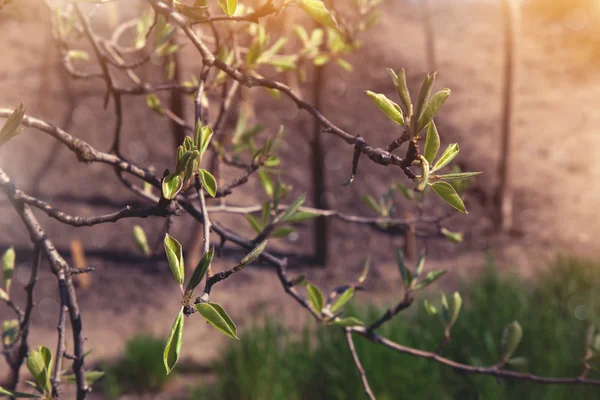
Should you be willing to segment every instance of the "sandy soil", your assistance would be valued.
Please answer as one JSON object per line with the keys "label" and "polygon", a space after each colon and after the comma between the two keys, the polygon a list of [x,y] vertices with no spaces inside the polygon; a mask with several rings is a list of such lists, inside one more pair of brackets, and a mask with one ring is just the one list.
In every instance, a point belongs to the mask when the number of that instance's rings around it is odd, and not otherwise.
{"label": "sandy soil", "polygon": [[[491,231],[492,196],[499,153],[502,28],[500,10],[490,5],[450,6],[436,3],[434,11],[439,77],[437,87],[450,87],[453,93],[438,121],[443,145],[458,140],[462,150],[458,161],[468,169],[486,171],[467,200],[470,215],[454,217],[448,226],[464,230],[469,240],[461,246],[435,240],[428,243],[428,268],[450,268],[445,285],[452,286],[460,276],[470,276],[481,267],[487,250],[492,250],[508,269],[529,278],[560,248],[590,255],[598,253],[596,242],[600,225],[593,223],[600,194],[596,184],[600,171],[593,160],[600,146],[600,115],[595,110],[600,94],[599,75],[585,66],[585,48],[563,48],[559,29],[524,21],[519,45],[520,61],[516,99],[513,170],[518,237],[496,237]],[[73,238],[83,241],[89,264],[96,267],[90,290],[79,292],[88,348],[94,349],[90,362],[117,357],[125,339],[143,330],[166,338],[179,305],[179,295],[163,256],[149,261],[134,251],[130,233],[134,224],[143,225],[153,244],[163,230],[163,220],[124,220],[114,224],[75,229],[37,215],[61,253],[69,259],[69,243]],[[62,74],[44,22],[34,19],[6,18],[0,21],[4,35],[0,43],[0,106],[13,106],[23,101],[31,114],[59,125],[102,150],[109,147],[114,116],[110,107],[104,111],[101,104],[104,90],[102,82],[69,81]],[[400,1],[388,1],[380,24],[366,37],[364,49],[352,57],[354,73],[329,71],[324,110],[334,122],[382,147],[394,138],[393,125],[377,112],[362,92],[368,89],[394,96],[385,67],[407,68],[411,90],[415,93],[425,72],[423,36],[417,8]],[[80,165],[74,156],[42,133],[28,129],[0,151],[0,165],[22,190],[38,195],[71,214],[96,216],[140,201],[121,186],[106,165]],[[298,256],[292,266],[326,287],[357,277],[366,253],[373,258],[372,279],[360,300],[391,301],[399,292],[400,284],[394,262],[394,249],[402,244],[402,238],[366,227],[333,221],[331,236],[331,264],[326,270],[315,270]],[[213,298],[228,310],[241,331],[262,314],[277,312],[292,324],[301,324],[307,319],[301,309],[285,296],[269,268],[252,268],[220,285]],[[365,193],[378,194],[403,177],[391,175],[397,171],[363,162],[358,176],[351,188],[341,188],[351,169],[352,149],[334,137],[327,137],[326,169],[329,199],[335,208],[356,214],[372,215],[359,199]],[[276,101],[256,90],[258,117],[269,127],[284,122],[287,132],[282,150],[284,164],[291,167],[287,180],[294,185],[297,194],[308,190],[309,149],[306,139],[310,134],[311,120],[287,101]],[[124,127],[125,153],[132,160],[161,170],[168,166],[173,152],[168,122],[147,112],[144,98],[127,98]],[[54,347],[58,308],[56,283],[45,263],[36,291],[31,343]],[[22,287],[28,276],[31,247],[26,233],[8,202],[0,201],[0,250],[15,245],[19,261],[13,292],[18,300],[23,299]],[[197,317],[186,323],[183,360],[204,364],[215,356],[225,339]],[[295,242],[283,240],[275,246],[283,252],[300,248],[301,255],[311,255],[311,229],[303,226]],[[251,204],[263,196],[256,179],[231,198],[231,204]],[[188,244],[194,226],[187,217],[175,221],[174,236]],[[215,264],[215,270],[224,269],[242,254],[228,246]],[[241,233],[251,233],[243,218],[219,215],[219,220]],[[197,58],[186,57],[186,72],[198,72]],[[0,319],[9,318],[9,309],[0,306]],[[436,202],[431,212],[442,212]],[[0,363],[0,378],[6,367]]]}

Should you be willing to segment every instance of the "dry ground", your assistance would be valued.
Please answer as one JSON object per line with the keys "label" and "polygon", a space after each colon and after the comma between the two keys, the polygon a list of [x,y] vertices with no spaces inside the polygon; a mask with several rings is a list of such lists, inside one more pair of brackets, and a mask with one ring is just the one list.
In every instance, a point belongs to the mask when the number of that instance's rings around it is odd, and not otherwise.
{"label": "dry ground", "polygon": [[[452,218],[450,227],[465,230],[469,241],[459,246],[431,240],[427,268],[449,268],[446,284],[451,286],[459,276],[470,276],[483,265],[485,250],[492,250],[504,265],[528,278],[560,249],[595,255],[600,224],[595,223],[600,194],[597,183],[600,173],[594,158],[600,148],[600,114],[595,111],[600,95],[599,74],[586,65],[586,50],[575,46],[564,48],[560,29],[525,21],[519,42],[520,64],[518,71],[512,172],[516,196],[518,237],[497,237],[490,232],[491,202],[499,153],[502,28],[500,10],[490,5],[435,4],[436,46],[439,73],[438,87],[449,87],[454,92],[438,120],[443,143],[460,142],[459,162],[471,170],[485,170],[467,204],[471,214]],[[68,257],[70,240],[79,238],[84,244],[90,265],[96,266],[91,289],[79,293],[88,348],[94,349],[90,362],[117,357],[126,338],[144,330],[166,338],[179,305],[179,294],[169,275],[165,257],[147,260],[137,254],[130,239],[133,224],[142,224],[153,242],[161,234],[163,220],[122,220],[115,224],[75,229],[37,215],[61,253]],[[29,114],[51,121],[101,149],[109,148],[114,115],[102,107],[103,83],[64,80],[45,23],[6,17],[1,21],[0,60],[0,107],[26,103]],[[382,147],[394,138],[393,125],[377,112],[363,92],[368,89],[394,95],[385,67],[405,67],[414,93],[425,72],[423,34],[416,7],[398,0],[385,2],[382,22],[366,36],[364,48],[353,57],[354,73],[329,70],[324,111],[334,122]],[[60,209],[76,215],[94,215],[109,212],[139,201],[118,183],[111,169],[102,165],[81,165],[70,152],[41,133],[29,128],[0,151],[0,165],[22,190],[38,194]],[[394,249],[403,243],[401,239],[363,226],[332,222],[330,267],[324,271],[312,269],[300,259],[293,265],[326,288],[358,275],[365,255],[371,254],[374,265],[371,282],[359,300],[389,301],[400,293],[394,261]],[[213,300],[224,305],[242,330],[262,313],[277,312],[293,325],[305,322],[304,313],[282,292],[271,269],[251,268],[219,285]],[[379,193],[401,178],[395,169],[375,166],[363,160],[358,177],[349,189],[340,186],[350,172],[352,149],[334,137],[327,137],[326,171],[330,201],[335,208],[356,214],[370,215],[370,210],[359,201],[363,193]],[[260,120],[274,128],[283,120],[287,132],[281,154],[297,194],[310,189],[308,180],[310,119],[286,101],[278,102],[256,91]],[[168,123],[147,111],[144,98],[126,98],[124,132],[126,155],[138,163],[155,166],[159,171],[169,166],[173,152]],[[45,263],[36,292],[31,343],[54,347],[58,307],[56,283]],[[8,202],[0,202],[0,249],[16,246],[19,265],[13,290],[18,300],[28,274],[30,251],[28,236]],[[226,339],[196,317],[186,323],[183,358],[200,364],[212,359]],[[310,228],[303,227],[296,242],[283,241],[278,246],[283,252],[300,247],[302,255],[311,255]],[[251,204],[263,195],[255,180],[240,194],[232,196],[231,204]],[[176,220],[173,235],[187,244],[194,225],[185,217]],[[219,219],[234,229],[250,234],[244,218],[219,215]],[[242,254],[228,247],[214,267],[219,271]],[[186,72],[198,73],[197,58],[186,57]],[[9,309],[0,307],[0,319],[9,317]]]}

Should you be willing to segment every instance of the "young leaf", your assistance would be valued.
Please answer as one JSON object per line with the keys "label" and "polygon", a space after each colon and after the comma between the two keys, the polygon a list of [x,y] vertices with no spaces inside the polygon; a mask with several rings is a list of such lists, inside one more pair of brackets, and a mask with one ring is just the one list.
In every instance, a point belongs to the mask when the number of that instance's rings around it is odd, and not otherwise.
{"label": "young leaf", "polygon": [[518,321],[513,321],[504,328],[502,342],[503,359],[506,360],[512,355],[519,345],[522,338],[523,332],[521,327]]}
{"label": "young leaf", "polygon": [[9,300],[9,296],[6,291],[5,291],[2,289],[0,289],[0,300],[4,301],[8,301]]}
{"label": "young leaf", "polygon": [[418,290],[426,287],[437,280],[447,272],[444,270],[438,270],[436,271],[432,271],[428,273],[426,277],[415,286],[415,290]]}
{"label": "young leaf", "polygon": [[38,385],[43,389],[45,393],[51,393],[50,378],[50,370],[47,366],[49,361],[51,361],[51,355],[49,356],[50,360],[47,359],[49,351],[48,349],[38,345],[38,351],[31,350],[28,355],[26,364],[29,371]]}
{"label": "young leaf", "polygon": [[426,253],[422,252],[419,257],[417,264],[416,270],[415,277],[416,278],[420,277],[424,266],[425,260],[425,254]]}
{"label": "young leaf", "polygon": [[70,60],[77,61],[88,61],[89,59],[89,55],[86,51],[80,50],[69,50],[67,54],[67,55]]}
{"label": "young leaf", "polygon": [[264,190],[268,197],[272,198],[274,193],[272,180],[271,179],[268,174],[267,174],[263,171],[259,171],[258,174],[261,183],[264,189]]}
{"label": "young leaf", "polygon": [[361,285],[366,281],[370,267],[370,258],[368,255],[363,266],[363,271],[361,275],[358,280],[358,284]]}
{"label": "young leaf", "polygon": [[431,305],[427,299],[425,299],[423,303],[425,309],[428,315],[433,316],[434,316],[438,314],[438,311],[435,306]]}
{"label": "young leaf", "polygon": [[455,143],[448,146],[434,165],[431,171],[432,173],[444,167],[452,161],[456,156],[459,152],[459,145]]}
{"label": "young leaf", "polygon": [[417,191],[422,192],[425,188],[429,181],[430,169],[429,163],[428,163],[426,158],[422,155],[418,157],[421,162],[422,173],[421,180],[417,187]]}
{"label": "young leaf", "polygon": [[0,395],[3,395],[11,397],[20,398],[37,398],[40,396],[20,392],[12,391],[7,390],[0,386]]}
{"label": "young leaf", "polygon": [[450,89],[444,89],[436,93],[435,93],[427,103],[419,119],[417,127],[417,133],[419,132],[429,124],[440,110],[451,93]]}
{"label": "young leaf", "polygon": [[274,230],[270,233],[269,237],[274,238],[282,238],[286,237],[291,233],[295,231],[294,227],[289,226],[285,226]]}
{"label": "young leaf", "polygon": [[250,263],[257,259],[260,256],[264,250],[267,244],[267,240],[265,240],[260,243],[247,255],[241,260],[240,265],[245,265]]}
{"label": "young leaf", "polygon": [[528,362],[526,358],[522,357],[515,357],[510,359],[506,362],[506,363],[518,369],[527,369],[528,366]]}
{"label": "young leaf", "polygon": [[465,172],[463,173],[453,173],[441,175],[437,176],[437,179],[443,181],[458,181],[472,178],[473,177],[481,174],[483,172]]}
{"label": "young leaf", "polygon": [[369,96],[378,107],[387,117],[400,126],[404,126],[404,120],[402,111],[399,105],[389,99],[383,94],[379,94],[369,91],[364,92]]}
{"label": "young leaf", "polygon": [[263,228],[263,227],[256,218],[251,214],[247,214],[246,217],[251,226],[255,231],[257,233],[258,233],[262,232]]}
{"label": "young leaf", "polygon": [[403,253],[399,248],[396,252],[397,258],[397,263],[400,271],[404,286],[407,288],[410,287],[413,279],[412,275],[410,271],[406,266],[404,260]]}
{"label": "young leaf", "polygon": [[236,327],[234,323],[225,311],[219,304],[213,303],[202,303],[194,305],[199,312],[206,320],[210,324],[229,337],[234,339],[238,339],[237,334]]}
{"label": "young leaf", "polygon": [[426,139],[423,154],[429,163],[432,164],[439,150],[440,146],[440,139],[438,131],[436,125],[432,120],[428,127]]}
{"label": "young leaf", "polygon": [[302,9],[308,14],[315,20],[323,25],[338,30],[338,25],[336,20],[332,14],[325,5],[322,0],[298,0],[298,6]]}
{"label": "young leaf", "polygon": [[13,137],[20,133],[23,129],[20,125],[25,113],[25,109],[24,104],[20,103],[13,112],[8,118],[0,131],[0,148]]}
{"label": "young leaf", "polygon": [[364,203],[372,209],[379,214],[381,214],[382,210],[380,205],[372,196],[368,195],[364,195],[361,199],[362,199]]}
{"label": "young leaf", "polygon": [[316,218],[319,216],[318,214],[306,211],[298,211],[286,219],[286,222],[291,223],[295,223],[302,222]]}
{"label": "young leaf", "polygon": [[184,279],[184,262],[181,244],[174,238],[167,233],[164,239],[164,246],[167,257],[172,273],[179,285],[183,285]]}
{"label": "young leaf", "polygon": [[411,190],[405,185],[401,183],[397,183],[395,187],[401,192],[401,194],[409,200],[414,200],[415,197],[414,192],[415,191]]}
{"label": "young leaf", "polygon": [[2,257],[3,275],[4,286],[6,293],[10,293],[10,289],[12,280],[12,277],[15,265],[15,261],[16,255],[13,247],[11,247],[5,251]]}
{"label": "young leaf", "polygon": [[444,227],[443,226],[440,230],[440,231],[446,238],[455,243],[460,243],[462,242],[464,238],[462,233],[460,232],[454,232],[450,231]]}
{"label": "young leaf", "polygon": [[341,58],[337,58],[336,61],[337,64],[343,69],[348,72],[352,72],[353,68],[351,64],[347,61]]}
{"label": "young leaf", "polygon": [[3,343],[6,347],[12,345],[17,338],[19,334],[19,321],[15,319],[11,320],[7,320],[3,321],[2,326],[2,335]]}
{"label": "young leaf", "polygon": [[436,182],[431,185],[434,191],[445,201],[453,207],[459,211],[466,214],[468,213],[462,200],[453,187],[449,183],[445,182]]}
{"label": "young leaf", "polygon": [[279,221],[287,222],[289,218],[293,216],[300,207],[301,207],[305,200],[305,195],[303,194],[297,198],[285,211],[279,218],[275,218]]}
{"label": "young leaf", "polygon": [[337,311],[343,307],[352,299],[355,294],[355,290],[352,286],[343,292],[331,307],[331,311],[332,313],[336,313]]}
{"label": "young leaf", "polygon": [[146,96],[146,98],[147,106],[153,111],[160,115],[164,115],[164,110],[160,101],[157,96],[153,94],[150,94]]}
{"label": "young leaf", "polygon": [[209,251],[203,254],[201,259],[193,273],[188,283],[186,288],[186,292],[192,292],[200,283],[206,274],[211,264],[212,260],[214,256],[214,247],[211,247]]}
{"label": "young leaf", "polygon": [[179,174],[173,173],[164,178],[162,184],[162,193],[164,198],[168,200],[174,199],[181,190],[183,186],[183,180]]}
{"label": "young leaf", "polygon": [[[88,385],[91,385],[95,383],[98,379],[102,378],[105,374],[105,372],[99,371],[86,371],[84,375],[85,375],[85,380]],[[67,382],[72,384],[76,383],[76,378],[74,374],[68,374],[62,376],[65,380]]]}
{"label": "young leaf", "polygon": [[362,321],[354,317],[346,317],[344,318],[338,318],[335,320],[329,323],[329,325],[346,327],[355,326],[363,326],[364,324]]}
{"label": "young leaf", "polygon": [[313,308],[316,312],[320,314],[324,306],[324,299],[323,295],[321,291],[318,287],[314,285],[309,283],[307,285],[307,289],[310,302]]}
{"label": "young leaf", "polygon": [[462,305],[462,299],[459,293],[458,292],[454,292],[453,294],[452,301],[449,308],[450,312],[450,314],[449,327],[453,326],[457,319],[459,315]]}
{"label": "young leaf", "polygon": [[409,92],[406,80],[406,76],[404,68],[402,68],[396,77],[395,83],[398,93],[408,115],[412,115],[413,110],[413,106],[411,101]]}
{"label": "young leaf", "polygon": [[183,307],[178,314],[174,322],[163,353],[163,361],[167,375],[170,373],[178,361],[182,345],[184,321]]}
{"label": "young leaf", "polygon": [[216,196],[217,186],[216,180],[212,174],[208,171],[204,169],[200,169],[199,171],[199,175],[203,188],[208,192],[211,197],[215,197]]}
{"label": "young leaf", "polygon": [[133,238],[135,244],[138,248],[144,255],[149,256],[151,252],[147,239],[146,235],[142,227],[136,224],[133,229]]}
{"label": "young leaf", "polygon": [[428,74],[423,83],[420,90],[419,97],[416,110],[415,109],[415,114],[416,118],[413,119],[414,127],[416,130],[418,121],[420,120],[425,106],[427,104],[435,79],[437,72],[432,74]]}
{"label": "young leaf", "polygon": [[235,12],[237,7],[238,1],[236,0],[219,0],[219,4],[222,9],[225,13],[226,15],[231,17]]}

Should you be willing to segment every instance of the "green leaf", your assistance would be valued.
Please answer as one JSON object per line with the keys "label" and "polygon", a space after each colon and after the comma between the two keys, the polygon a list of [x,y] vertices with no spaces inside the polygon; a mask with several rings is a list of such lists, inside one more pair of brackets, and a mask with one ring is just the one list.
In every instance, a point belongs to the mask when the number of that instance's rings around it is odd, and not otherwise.
{"label": "green leaf", "polygon": [[453,326],[457,319],[459,315],[462,305],[462,299],[459,293],[458,292],[454,292],[453,294],[452,301],[449,308],[450,314],[449,327]]}
{"label": "green leaf", "polygon": [[11,320],[7,320],[3,321],[2,326],[2,340],[4,345],[8,346],[12,345],[17,338],[19,334],[19,321],[15,319]]}
{"label": "green leaf", "polygon": [[[88,385],[90,385],[94,384],[94,383],[105,375],[105,372],[99,371],[86,371],[85,374],[85,380]],[[76,383],[76,376],[73,374],[69,374],[61,376],[66,380],[65,381],[72,384]]]}
{"label": "green leaf", "polygon": [[362,321],[354,317],[346,317],[344,318],[338,318],[335,320],[329,323],[328,325],[347,327],[354,326],[363,326],[364,324]]}
{"label": "green leaf", "polygon": [[242,259],[239,265],[245,265],[250,263],[257,259],[262,253],[264,250],[267,244],[267,240],[265,240],[260,243],[249,253]]}
{"label": "green leaf", "polygon": [[425,252],[421,253],[417,262],[415,277],[416,278],[420,277],[425,263]]}
{"label": "green leaf", "polygon": [[518,321],[513,321],[504,328],[502,342],[502,347],[503,357],[506,361],[514,352],[518,347],[522,338],[523,331]]}
{"label": "green leaf", "polygon": [[405,185],[401,183],[397,183],[395,187],[401,192],[401,194],[409,200],[414,200],[415,197],[414,192],[415,191],[411,190]]}
{"label": "green leaf", "polygon": [[38,346],[38,351],[31,350],[28,355],[26,364],[29,371],[38,385],[47,393],[51,393],[50,377],[49,360],[51,363],[51,353],[49,356],[49,350],[42,346]]}
{"label": "green leaf", "polygon": [[163,352],[163,361],[167,375],[172,371],[178,360],[180,355],[182,345],[184,321],[183,307],[179,312],[174,322]]}
{"label": "green leaf", "polygon": [[528,365],[528,360],[524,357],[516,357],[509,359],[506,363],[518,369],[523,369],[521,370],[527,369]]}
{"label": "green leaf", "polygon": [[293,214],[293,215],[286,219],[286,222],[291,223],[297,223],[307,221],[319,217],[319,214],[314,213],[306,211],[297,211],[297,212]]}
{"label": "green leaf", "polygon": [[217,185],[216,180],[212,174],[208,171],[204,169],[200,169],[199,171],[199,175],[203,188],[208,192],[211,197],[215,197],[216,195],[217,189]]}
{"label": "green leaf", "polygon": [[348,72],[352,72],[353,68],[351,64],[347,61],[343,59],[339,58],[337,58],[336,61],[337,64],[343,69]]}
{"label": "green leaf", "polygon": [[431,122],[435,116],[440,110],[444,104],[451,93],[450,89],[443,89],[432,96],[427,103],[419,119],[416,133],[420,132],[424,128]]}
{"label": "green leaf", "polygon": [[370,267],[370,258],[368,255],[365,261],[363,268],[363,273],[362,271],[361,275],[358,280],[358,284],[361,285],[366,281]]}
{"label": "green leaf", "polygon": [[136,224],[133,229],[133,238],[135,244],[142,253],[147,256],[151,255],[151,250],[148,243],[146,235],[142,227]]}
{"label": "green leaf", "polygon": [[259,178],[264,190],[268,197],[272,198],[274,193],[273,188],[273,184],[271,179],[268,174],[263,171],[259,171],[258,174]]}
{"label": "green leaf", "polygon": [[325,54],[318,54],[313,60],[313,64],[316,66],[322,66],[328,63],[329,61],[329,55]]}
{"label": "green leaf", "polygon": [[229,337],[234,339],[238,339],[237,334],[236,327],[234,323],[225,311],[219,304],[213,303],[202,303],[194,305],[199,312],[206,320],[210,324]]}
{"label": "green leaf", "polygon": [[398,249],[396,252],[397,258],[397,262],[403,282],[403,283],[406,288],[410,287],[413,279],[413,277],[410,271],[406,266],[404,260],[403,252],[402,251]]}
{"label": "green leaf", "polygon": [[162,193],[164,198],[168,200],[174,199],[181,190],[183,186],[183,180],[179,174],[173,173],[164,178],[162,185]]}
{"label": "green leaf", "polygon": [[164,110],[160,101],[157,96],[153,94],[148,94],[146,98],[147,105],[151,110],[160,115],[164,115]]}
{"label": "green leaf", "polygon": [[423,303],[424,307],[426,311],[429,316],[434,316],[438,314],[438,311],[435,306],[431,305],[427,299],[425,299]]}
{"label": "green leaf", "polygon": [[343,292],[331,307],[331,313],[335,313],[343,307],[352,299],[355,294],[355,290],[352,286]]}
{"label": "green leaf", "polygon": [[443,226],[440,230],[440,231],[446,238],[455,243],[461,243],[464,239],[463,234],[460,232],[454,232],[450,231],[444,227]]}
{"label": "green leaf", "polygon": [[456,181],[468,179],[481,174],[483,172],[465,172],[463,173],[453,173],[441,175],[437,176],[436,179],[438,179],[442,181]]}
{"label": "green leaf", "polygon": [[459,148],[458,144],[454,143],[449,145],[448,146],[437,161],[435,163],[430,173],[432,173],[444,167],[450,163],[456,156],[459,152]]}
{"label": "green leaf", "polygon": [[200,283],[206,274],[210,266],[214,256],[214,247],[211,247],[208,252],[204,253],[200,261],[194,271],[188,283],[186,288],[186,292],[192,292]]}
{"label": "green leaf", "polygon": [[315,20],[325,26],[327,26],[337,30],[338,26],[336,19],[321,0],[298,0],[298,6],[302,9],[308,14]]}
{"label": "green leaf", "polygon": [[415,286],[415,290],[418,290],[426,287],[437,280],[447,272],[444,270],[435,270],[437,271],[432,271],[428,273],[426,277]]}
{"label": "green leaf", "polygon": [[288,39],[284,37],[280,37],[271,47],[263,52],[260,56],[257,61],[258,64],[263,63],[268,61],[277,54],[286,43]]}
{"label": "green leaf", "polygon": [[[429,98],[435,79],[437,73],[428,74],[423,83],[421,87],[415,115],[417,116],[413,120],[415,130],[417,127],[417,122],[421,120],[421,116],[424,110],[425,106],[429,100]],[[415,132],[416,135],[419,132]]]}
{"label": "green leaf", "polygon": [[421,155],[420,157],[419,155],[419,159],[421,162],[422,174],[421,179],[417,187],[417,191],[422,192],[425,188],[429,181],[430,169],[429,163],[427,161],[425,157]]}
{"label": "green leaf", "polygon": [[0,289],[0,300],[6,301],[9,300],[9,294],[8,296],[7,292],[2,289]]}
{"label": "green leaf", "polygon": [[406,80],[406,75],[403,67],[397,75],[392,69],[387,69],[390,74],[397,89],[401,101],[405,107],[405,111],[410,115],[412,115],[412,108],[413,108]]}
{"label": "green leaf", "polygon": [[305,195],[303,194],[297,198],[291,205],[287,207],[283,214],[278,218],[276,218],[277,222],[278,221],[288,222],[288,219],[292,217],[300,207],[301,207],[305,200]]}
{"label": "green leaf", "polygon": [[286,237],[291,233],[295,231],[294,227],[289,226],[285,226],[274,230],[270,233],[269,237],[274,238],[282,238]]}
{"label": "green leaf", "polygon": [[320,289],[316,286],[312,284],[308,283],[307,288],[309,300],[313,308],[316,312],[320,314],[323,308],[325,303],[324,301],[324,297]]}
{"label": "green leaf", "polygon": [[231,16],[235,13],[237,7],[238,1],[236,0],[219,0],[219,4],[222,10],[224,11],[226,15]]}
{"label": "green leaf", "polygon": [[370,91],[365,92],[378,107],[387,117],[400,126],[404,126],[404,120],[402,111],[399,105],[387,98],[384,94],[380,94]]}
{"label": "green leaf", "polygon": [[424,156],[431,165],[432,165],[439,150],[440,146],[440,139],[438,131],[436,126],[433,121],[429,124],[424,148],[423,153]]}
{"label": "green leaf", "polygon": [[20,125],[23,119],[25,112],[25,108],[23,104],[24,103],[20,103],[13,112],[8,118],[0,131],[0,148],[7,142],[22,131],[23,129]]}
{"label": "green leaf", "polygon": [[16,255],[13,247],[11,247],[5,251],[2,257],[3,275],[4,286],[6,293],[10,293],[10,289],[12,280],[13,271],[14,271]]}
{"label": "green leaf", "polygon": [[207,149],[209,145],[213,135],[213,129],[209,126],[202,126],[201,121],[198,121],[195,128],[195,133],[193,142],[194,146],[200,153],[201,159]]}
{"label": "green leaf", "polygon": [[89,56],[87,52],[82,50],[69,50],[67,54],[67,55],[70,60],[87,61],[89,60]]}
{"label": "green leaf", "polygon": [[182,247],[180,243],[174,238],[167,233],[164,239],[164,246],[167,257],[172,273],[179,285],[183,285],[184,279],[184,260],[183,256]]}
{"label": "green leaf", "polygon": [[0,395],[5,395],[10,397],[23,398],[38,398],[38,396],[36,395],[29,394],[20,392],[12,391],[7,390],[0,386]]}
{"label": "green leaf", "polygon": [[263,228],[263,227],[256,218],[251,214],[247,214],[246,217],[251,226],[255,231],[257,233],[258,233],[262,232]]}
{"label": "green leaf", "polygon": [[360,199],[368,206],[372,209],[379,214],[381,214],[382,210],[380,205],[372,196],[368,195],[365,195]]}
{"label": "green leaf", "polygon": [[261,223],[264,227],[269,221],[271,216],[271,203],[267,201],[266,200],[263,204],[261,214]]}
{"label": "green leaf", "polygon": [[459,211],[466,214],[468,213],[462,200],[453,187],[449,183],[445,182],[436,182],[431,185],[434,191],[445,201],[453,207]]}

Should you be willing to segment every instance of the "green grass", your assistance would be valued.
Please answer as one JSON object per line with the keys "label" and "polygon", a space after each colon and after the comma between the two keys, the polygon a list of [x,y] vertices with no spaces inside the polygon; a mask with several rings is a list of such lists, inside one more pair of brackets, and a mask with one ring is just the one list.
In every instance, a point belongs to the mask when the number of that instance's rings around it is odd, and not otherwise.
{"label": "green grass", "polygon": [[107,372],[101,382],[103,391],[108,398],[115,399],[125,393],[144,393],[159,392],[164,387],[168,380],[162,358],[165,344],[163,340],[155,338],[147,334],[139,334],[126,341],[124,352],[122,358],[113,364],[105,366],[102,370]]}
{"label": "green grass", "polygon": [[[489,266],[483,274],[461,288],[464,303],[463,310],[452,331],[452,340],[442,353],[445,357],[474,365],[489,365],[498,362],[502,330],[506,324],[516,319],[523,327],[524,337],[514,356],[527,357],[530,372],[547,376],[575,376],[580,374],[587,322],[576,317],[599,320],[600,312],[600,265],[575,259],[559,258],[534,286],[529,286],[513,278],[499,275],[493,266]],[[195,399],[223,399],[227,400],[364,399],[364,394],[342,332],[339,328],[319,328],[311,335],[307,329],[298,337],[271,319],[261,325],[245,331],[240,341],[227,348],[213,366],[215,382],[202,384],[191,396]],[[396,353],[357,337],[354,342],[374,392],[379,400],[408,398],[417,399],[598,399],[598,390],[590,387],[545,385],[507,380],[498,384],[494,377],[468,375],[426,360]],[[423,312],[422,298],[415,303],[410,312],[400,315],[378,332],[399,343],[427,350],[435,350],[443,337],[440,320]],[[371,307],[351,311],[369,322],[383,311]],[[431,301],[439,304],[439,296],[431,296]],[[599,374],[593,371],[590,376],[598,378]]]}

